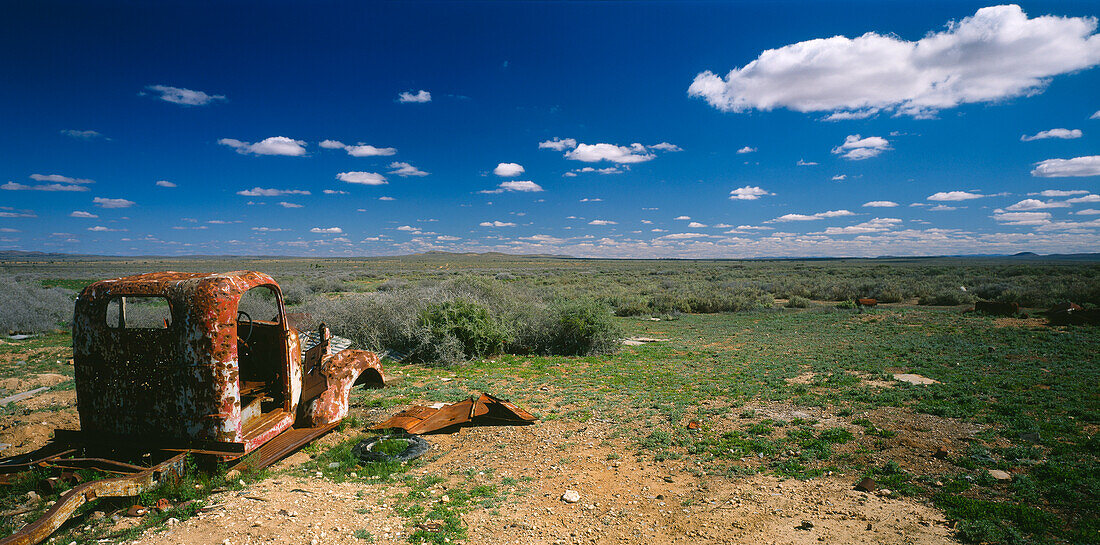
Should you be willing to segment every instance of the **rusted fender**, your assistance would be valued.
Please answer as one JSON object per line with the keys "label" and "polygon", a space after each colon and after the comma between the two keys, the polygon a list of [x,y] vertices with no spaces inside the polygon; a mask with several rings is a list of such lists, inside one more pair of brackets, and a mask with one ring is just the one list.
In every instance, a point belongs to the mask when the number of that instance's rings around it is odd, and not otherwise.
{"label": "rusted fender", "polygon": [[364,350],[347,349],[335,354],[325,357],[321,364],[321,373],[326,377],[328,388],[307,404],[304,410],[304,414],[310,427],[317,427],[340,421],[347,416],[350,391],[355,384],[361,383],[368,387],[384,387],[385,381],[379,356],[372,352]]}
{"label": "rusted fender", "polygon": [[44,540],[65,523],[79,507],[91,500],[101,497],[124,497],[137,496],[146,490],[158,486],[165,478],[177,478],[183,476],[185,453],[181,453],[154,467],[130,476],[101,480],[80,484],[63,494],[51,508],[39,519],[28,524],[10,536],[0,539],[0,545],[34,545]]}

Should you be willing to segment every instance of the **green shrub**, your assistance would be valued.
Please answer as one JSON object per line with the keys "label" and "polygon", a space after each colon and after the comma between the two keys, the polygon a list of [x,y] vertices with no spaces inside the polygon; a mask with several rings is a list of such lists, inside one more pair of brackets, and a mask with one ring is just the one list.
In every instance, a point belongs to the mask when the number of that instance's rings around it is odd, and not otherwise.
{"label": "green shrub", "polygon": [[953,306],[973,303],[975,299],[971,294],[960,289],[952,289],[948,288],[924,295],[919,298],[919,305],[946,306]]}
{"label": "green shrub", "polygon": [[438,342],[445,342],[447,338],[454,338],[461,344],[464,355],[468,358],[476,358],[500,353],[508,339],[504,330],[490,314],[489,309],[481,305],[460,299],[452,301],[432,304],[420,314],[420,323],[429,329],[432,337]]}
{"label": "green shrub", "polygon": [[810,305],[810,300],[804,297],[796,295],[791,296],[786,304],[786,308],[806,308]]}
{"label": "green shrub", "polygon": [[613,320],[611,309],[606,305],[590,299],[556,302],[548,310],[543,320],[538,320],[538,324],[527,324],[522,333],[517,334],[516,351],[558,355],[587,355],[610,352],[617,348],[622,337],[621,331]]}
{"label": "green shrub", "polygon": [[853,309],[858,308],[854,301],[850,300],[844,300],[837,304],[835,308],[842,309]]}

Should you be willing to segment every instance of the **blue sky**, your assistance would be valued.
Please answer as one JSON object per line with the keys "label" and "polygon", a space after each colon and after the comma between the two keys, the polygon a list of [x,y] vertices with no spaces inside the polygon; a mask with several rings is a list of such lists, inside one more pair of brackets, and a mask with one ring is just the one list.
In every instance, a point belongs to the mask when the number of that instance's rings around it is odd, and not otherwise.
{"label": "blue sky", "polygon": [[891,2],[567,3],[243,3],[197,9],[190,3],[25,3],[7,7],[0,29],[0,249],[126,255],[194,254],[368,256],[439,250],[564,254],[594,257],[708,257],[853,256],[1096,251],[1100,246],[1100,43],[1095,2],[1034,3]]}

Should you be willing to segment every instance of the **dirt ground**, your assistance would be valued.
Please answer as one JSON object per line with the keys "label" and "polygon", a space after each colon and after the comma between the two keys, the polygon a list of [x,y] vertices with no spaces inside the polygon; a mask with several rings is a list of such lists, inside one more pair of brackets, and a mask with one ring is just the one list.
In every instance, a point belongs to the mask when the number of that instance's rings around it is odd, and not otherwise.
{"label": "dirt ground", "polygon": [[[858,475],[834,474],[806,481],[762,475],[735,477],[705,475],[688,458],[658,462],[637,455],[631,439],[617,435],[615,422],[594,421],[584,424],[555,421],[519,427],[470,427],[426,437],[433,446],[426,464],[411,471],[415,474],[447,476],[449,482],[436,486],[499,484],[504,477],[515,486],[504,486],[505,499],[494,508],[475,508],[463,516],[471,543],[613,543],[642,541],[658,543],[881,543],[914,544],[952,543],[951,531],[938,511],[917,501],[853,490]],[[300,451],[272,468],[272,476],[241,491],[218,492],[207,499],[208,508],[194,518],[148,531],[134,543],[165,545],[199,543],[268,544],[364,543],[355,534],[358,529],[369,532],[376,543],[406,543],[411,530],[393,508],[393,497],[404,490],[403,485],[356,482],[336,483],[323,478],[299,476],[288,471],[310,458]],[[959,449],[978,428],[944,419],[893,410],[867,414],[873,421],[901,432],[888,449],[875,454],[920,472],[933,472],[946,462],[931,456],[937,448]],[[44,443],[53,429],[78,427],[73,390],[46,393],[19,403],[15,414],[0,416],[0,443],[10,444],[4,455],[30,451]],[[754,407],[761,418],[811,417],[831,426],[845,423],[818,409],[771,405]],[[40,375],[0,385],[11,392],[62,382],[62,375]],[[329,446],[360,432],[349,430],[320,439]],[[567,489],[579,492],[580,501],[567,504],[561,497]],[[137,524],[138,519],[122,517],[116,528]]]}

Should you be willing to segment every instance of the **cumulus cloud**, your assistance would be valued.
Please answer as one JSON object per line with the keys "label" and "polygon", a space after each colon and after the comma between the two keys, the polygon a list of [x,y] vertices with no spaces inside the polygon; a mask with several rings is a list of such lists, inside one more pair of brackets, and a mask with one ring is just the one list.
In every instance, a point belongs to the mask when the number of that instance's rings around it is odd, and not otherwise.
{"label": "cumulus cloud", "polygon": [[398,102],[403,103],[426,103],[432,101],[431,93],[425,90],[420,90],[414,93],[411,91],[401,92],[398,98]]}
{"label": "cumulus cloud", "polygon": [[891,201],[871,201],[863,204],[862,207],[895,207],[899,206],[898,203]]}
{"label": "cumulus cloud", "polygon": [[1100,195],[1094,194],[1090,194],[1080,197],[1071,198],[1065,202],[1073,204],[1082,203],[1093,203],[1100,202]]}
{"label": "cumulus cloud", "polygon": [[857,134],[847,136],[844,143],[832,149],[832,154],[837,154],[844,158],[851,160],[862,160],[871,158],[879,155],[884,151],[891,149],[887,140],[881,137],[875,136],[864,138]]}
{"label": "cumulus cloud", "polygon": [[1053,129],[1041,131],[1032,136],[1024,135],[1020,136],[1020,140],[1026,142],[1035,140],[1055,138],[1060,139],[1075,139],[1083,137],[1083,132],[1078,129],[1072,129],[1056,128]]}
{"label": "cumulus cloud", "polygon": [[0,218],[36,218],[37,216],[32,210],[18,210],[12,207],[0,206]]}
{"label": "cumulus cloud", "polygon": [[32,191],[63,192],[68,191],[75,192],[81,192],[90,190],[86,187],[81,185],[53,183],[47,184],[28,185],[10,181],[0,186],[0,190],[19,191],[28,190]]}
{"label": "cumulus cloud", "polygon": [[833,181],[842,181],[846,179],[848,175],[844,174],[838,174],[840,175],[835,175],[830,179]]}
{"label": "cumulus cloud", "polygon": [[323,189],[323,193],[329,195],[344,195],[349,194],[349,192],[340,190],[327,189]]}
{"label": "cumulus cloud", "polygon": [[598,219],[594,219],[587,223],[590,225],[600,226],[613,225],[617,224],[617,222],[609,220]]}
{"label": "cumulus cloud", "polygon": [[819,164],[820,163],[814,162],[808,162],[800,158],[796,163],[796,166],[815,166]]}
{"label": "cumulus cloud", "polygon": [[691,221],[688,225],[689,228],[704,228],[708,227],[707,225],[699,222]]}
{"label": "cumulus cloud", "polygon": [[801,214],[787,214],[770,220],[770,222],[808,221],[814,221],[828,218],[849,216],[856,215],[848,210],[834,210],[807,215]]}
{"label": "cumulus cloud", "polygon": [[121,198],[109,198],[95,197],[92,202],[99,207],[111,209],[122,208],[128,208],[134,205],[136,202]]}
{"label": "cumulus cloud", "polygon": [[892,218],[875,218],[866,222],[845,227],[830,227],[819,234],[832,235],[861,234],[884,232],[888,231],[896,225],[901,223],[902,219]]}
{"label": "cumulus cloud", "polygon": [[1086,190],[1045,190],[1038,193],[1029,193],[1029,195],[1037,195],[1045,197],[1070,197],[1074,195],[1086,194],[1090,193]]}
{"label": "cumulus cloud", "polygon": [[289,229],[282,228],[260,227],[251,227],[251,230],[262,232],[277,232],[288,231]]}
{"label": "cumulus cloud", "polygon": [[486,227],[513,227],[517,224],[509,222],[504,222],[497,220],[493,221],[488,221],[479,223],[479,226]]}
{"label": "cumulus cloud", "polygon": [[578,143],[575,148],[565,154],[565,158],[586,162],[609,161],[622,164],[630,164],[653,160],[656,156],[648,151],[643,145],[636,143],[626,146],[620,146],[605,143],[591,144]]}
{"label": "cumulus cloud", "polygon": [[736,151],[736,153],[740,154],[744,154],[756,152],[758,148],[748,146],[744,146]]}
{"label": "cumulus cloud", "polygon": [[504,181],[496,189],[490,190],[483,190],[478,193],[487,194],[498,194],[506,191],[513,192],[540,192],[545,190],[536,183],[532,181]]}
{"label": "cumulus cloud", "polygon": [[70,213],[70,217],[79,218],[98,218],[98,215],[83,211],[76,210]]}
{"label": "cumulus cloud", "polygon": [[939,110],[967,103],[989,102],[1041,92],[1052,77],[1100,64],[1100,39],[1095,38],[1096,18],[1044,16],[1029,18],[1017,4],[981,8],[972,16],[948,23],[944,31],[929,33],[916,42],[871,32],[855,38],[841,36],[805,41],[765,51],[747,65],[732,70],[723,78],[709,71],[698,74],[687,91],[690,96],[703,98],[714,107],[724,111],[769,110],[782,107],[801,112],[830,111],[869,114],[888,109],[903,115],[926,117]]}
{"label": "cumulus cloud", "polygon": [[683,221],[687,221],[691,220],[691,217],[686,215],[680,215],[682,216],[675,217],[674,220]]}
{"label": "cumulus cloud", "polygon": [[230,138],[223,138],[218,141],[219,144],[231,147],[241,154],[292,156],[302,156],[306,154],[305,146],[306,142],[280,136],[267,138],[254,144]]}
{"label": "cumulus cloud", "polygon": [[1008,212],[998,209],[993,216],[994,220],[1009,225],[1041,225],[1049,222],[1051,215],[1049,212]]}
{"label": "cumulus cloud", "polygon": [[938,192],[926,198],[931,201],[959,201],[968,200],[986,197],[986,195],[964,191],[951,191],[947,192]]}
{"label": "cumulus cloud", "polygon": [[103,226],[94,226],[86,228],[88,231],[99,232],[116,232],[121,231],[117,229],[113,229]]}
{"label": "cumulus cloud", "polygon": [[267,197],[291,195],[311,195],[310,191],[306,190],[288,189],[272,189],[257,187],[251,189],[243,190],[237,192],[238,195],[254,197]]}
{"label": "cumulus cloud", "polygon": [[278,203],[281,207],[294,209],[298,208],[303,208],[303,205],[300,204],[283,201],[282,201]]}
{"label": "cumulus cloud", "polygon": [[579,173],[596,173],[602,175],[619,174],[629,169],[629,165],[623,165],[621,166],[616,166],[600,168],[599,169],[591,167],[585,167],[563,174],[565,176],[575,176]]}
{"label": "cumulus cloud", "polygon": [[682,151],[682,148],[676,145],[666,142],[662,142],[648,147],[653,150],[671,152],[678,152]]}
{"label": "cumulus cloud", "polygon": [[325,149],[344,149],[350,155],[356,157],[391,156],[397,154],[397,149],[392,147],[381,148],[360,142],[354,145],[346,145],[339,141],[331,140],[324,140],[318,145]]}
{"label": "cumulus cloud", "polygon": [[76,139],[87,140],[91,140],[97,138],[102,137],[102,134],[94,130],[78,130],[67,129],[59,131],[61,132],[59,133]]}
{"label": "cumulus cloud", "polygon": [[729,198],[732,200],[756,200],[763,196],[773,195],[762,188],[754,186],[745,186],[731,191]]}
{"label": "cumulus cloud", "polygon": [[391,162],[388,166],[388,168],[393,169],[388,173],[403,177],[411,177],[409,176],[421,177],[429,175],[429,173],[421,170],[407,162]]}
{"label": "cumulus cloud", "polygon": [[378,200],[383,201],[392,201],[396,200],[395,198],[387,196],[382,196],[378,198]]}
{"label": "cumulus cloud", "polygon": [[159,99],[176,104],[188,106],[198,106],[205,105],[217,100],[224,100],[227,98],[222,95],[211,95],[204,92],[164,85],[151,85],[146,87],[146,89],[160,94]]}
{"label": "cumulus cloud", "polygon": [[342,229],[338,227],[331,227],[323,228],[319,227],[315,227],[310,229],[310,233],[327,234],[339,234],[344,233]]}
{"label": "cumulus cloud", "polygon": [[172,188],[177,187],[177,184],[166,180],[160,180],[155,182],[155,185],[159,187]]}
{"label": "cumulus cloud", "polygon": [[1100,210],[1096,209],[1083,209],[1074,213],[1080,215],[1100,215]]}
{"label": "cumulus cloud", "polygon": [[524,167],[516,163],[504,163],[500,163],[494,168],[493,173],[498,176],[505,177],[513,177],[525,172]]}
{"label": "cumulus cloud", "polygon": [[1005,208],[1006,210],[1013,211],[1036,210],[1040,209],[1069,207],[1071,205],[1064,202],[1041,201],[1036,199],[1025,199]]}
{"label": "cumulus cloud", "polygon": [[525,240],[540,244],[560,244],[565,242],[568,240],[544,234],[538,234],[528,237],[519,237],[520,240]]}
{"label": "cumulus cloud", "polygon": [[349,183],[368,185],[382,185],[388,183],[385,177],[380,174],[371,172],[355,171],[350,171],[336,174],[336,179]]}
{"label": "cumulus cloud", "polygon": [[1069,159],[1050,159],[1036,163],[1036,167],[1031,171],[1031,175],[1037,177],[1080,177],[1100,175],[1100,155],[1086,156]]}
{"label": "cumulus cloud", "polygon": [[560,139],[556,137],[552,140],[544,141],[538,144],[538,149],[552,149],[558,151],[563,151],[567,149],[571,149],[577,147],[577,140],[571,138]]}
{"label": "cumulus cloud", "polygon": [[1098,110],[1098,111],[1092,114],[1089,118],[1090,119],[1100,119],[1100,110]]}

